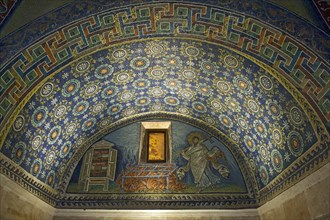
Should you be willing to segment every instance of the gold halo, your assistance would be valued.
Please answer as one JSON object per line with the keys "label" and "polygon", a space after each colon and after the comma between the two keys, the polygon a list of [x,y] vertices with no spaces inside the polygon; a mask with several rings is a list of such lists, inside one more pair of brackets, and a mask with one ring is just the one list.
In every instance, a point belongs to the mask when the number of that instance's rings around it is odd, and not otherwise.
{"label": "gold halo", "polygon": [[204,136],[201,132],[192,132],[188,134],[187,139],[189,144],[192,145],[193,143],[193,138],[197,137],[197,139],[198,137],[200,141],[201,140],[205,137]]}

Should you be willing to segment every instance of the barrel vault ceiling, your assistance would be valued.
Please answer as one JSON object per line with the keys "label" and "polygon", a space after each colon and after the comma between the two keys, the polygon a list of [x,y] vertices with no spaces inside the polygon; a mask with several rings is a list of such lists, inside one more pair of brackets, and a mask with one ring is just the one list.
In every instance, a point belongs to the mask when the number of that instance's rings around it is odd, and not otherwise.
{"label": "barrel vault ceiling", "polygon": [[[72,207],[75,201],[72,195],[67,195],[66,189],[75,167],[88,148],[110,132],[130,123],[153,119],[181,121],[198,127],[214,135],[225,144],[246,172],[242,175],[249,176],[249,187],[253,196],[242,199],[254,199],[253,207],[264,203],[318,169],[328,162],[329,145],[330,111],[329,29],[320,28],[286,9],[265,1],[256,0],[246,1],[231,0],[221,1],[128,1],[112,2],[100,1],[73,1],[52,10],[0,39],[0,77],[0,171],[32,193],[56,207],[60,203]],[[79,200],[116,202],[117,196],[94,197],[80,197]],[[160,201],[166,200],[171,205],[184,206],[184,200],[157,196]],[[131,198],[135,201],[146,202],[155,198],[122,196],[126,202]],[[219,195],[219,200],[225,203],[226,195]],[[203,198],[197,196],[189,197],[196,202]]]}

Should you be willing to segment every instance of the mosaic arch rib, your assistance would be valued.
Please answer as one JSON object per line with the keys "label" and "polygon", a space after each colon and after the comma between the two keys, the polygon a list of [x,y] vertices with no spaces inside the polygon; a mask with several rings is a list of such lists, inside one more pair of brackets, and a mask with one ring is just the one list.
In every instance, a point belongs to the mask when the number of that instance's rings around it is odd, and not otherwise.
{"label": "mosaic arch rib", "polygon": [[169,40],[140,41],[120,45],[96,52],[72,63],[42,85],[21,111],[14,123],[2,149],[3,153],[37,178],[55,188],[70,159],[78,150],[84,139],[89,139],[96,133],[113,122],[131,115],[154,111],[177,112],[204,121],[220,130],[241,148],[255,173],[259,189],[264,187],[310,147],[317,142],[317,136],[303,110],[291,95],[273,76],[249,60],[231,51],[214,45],[192,40]]}
{"label": "mosaic arch rib", "polygon": [[[305,27],[306,23],[274,6],[256,2],[235,4],[231,1],[220,6],[202,5],[197,2],[159,2],[155,3],[151,2],[125,7],[120,5],[112,10],[106,10],[106,6],[92,5],[92,9],[105,9],[97,14],[85,17],[81,13],[82,19],[66,25],[49,34],[45,34],[43,38],[32,44],[30,40],[15,44],[15,49],[10,50],[11,40],[20,39],[22,31],[1,40],[3,48],[9,47],[2,55],[20,51],[10,59],[1,59],[6,60],[1,69],[1,86],[0,121],[1,127],[6,128],[11,114],[23,98],[43,79],[70,62],[76,57],[117,42],[159,36],[178,36],[202,39],[222,44],[233,48],[252,56],[270,66],[290,80],[311,103],[323,121],[328,124],[330,118],[329,107],[329,64],[327,59],[329,54],[329,36],[315,27]],[[62,10],[70,10],[90,6],[85,3],[79,6],[73,4]],[[257,9],[250,15],[240,13],[241,8],[246,9],[248,14],[252,5]],[[283,13],[289,15],[284,19],[277,19],[276,15]],[[274,22],[270,25],[260,21],[261,17],[267,22]],[[40,21],[35,27],[45,24]],[[253,13],[258,13],[258,19],[255,18]],[[29,33],[34,36],[32,27]],[[55,27],[47,26],[49,31]],[[229,11],[225,6],[234,11]],[[236,9],[241,6],[240,10]]]}

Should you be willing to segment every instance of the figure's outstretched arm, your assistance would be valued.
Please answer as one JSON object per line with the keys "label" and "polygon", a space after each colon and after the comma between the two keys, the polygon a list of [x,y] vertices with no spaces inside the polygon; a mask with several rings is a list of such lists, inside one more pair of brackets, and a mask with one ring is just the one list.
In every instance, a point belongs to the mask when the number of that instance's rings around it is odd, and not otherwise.
{"label": "figure's outstretched arm", "polygon": [[180,153],[184,159],[189,160],[189,155],[186,153],[191,149],[190,145],[189,147],[184,148]]}
{"label": "figure's outstretched arm", "polygon": [[204,139],[203,139],[198,142],[198,144],[201,144],[208,140],[212,138],[213,137],[208,137]]}

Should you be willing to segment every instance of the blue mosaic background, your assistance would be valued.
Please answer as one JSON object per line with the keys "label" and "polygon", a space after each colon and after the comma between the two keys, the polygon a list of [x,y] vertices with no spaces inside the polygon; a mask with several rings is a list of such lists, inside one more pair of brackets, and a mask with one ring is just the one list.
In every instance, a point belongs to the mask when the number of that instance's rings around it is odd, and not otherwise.
{"label": "blue mosaic background", "polygon": [[[226,160],[227,161],[221,160],[222,164],[226,165],[230,172],[229,178],[223,178],[217,174],[219,182],[217,185],[221,187],[235,186],[239,188],[242,192],[246,192],[246,188],[244,180],[240,170],[233,156],[227,148],[220,142],[216,138],[212,137],[203,131],[193,126],[177,121],[172,121],[171,125],[172,135],[172,161],[177,167],[181,167],[187,164],[188,161],[179,155],[182,150],[190,145],[188,142],[188,135],[193,132],[197,132],[203,135],[204,138],[210,138],[202,144],[210,150],[215,146],[224,153]],[[138,157],[140,141],[140,131],[141,123],[133,123],[110,133],[101,139],[103,139],[114,144],[114,149],[118,150],[118,154],[115,179],[118,181],[117,177],[119,177],[120,173],[126,169],[126,167],[133,166],[138,164]],[[77,184],[81,170],[82,158],[76,167],[70,182],[74,188],[74,184]],[[191,171],[187,173],[183,182],[188,185],[194,185],[194,179]],[[114,188],[115,183],[113,181],[110,188]],[[82,189],[79,193],[85,193]],[[70,193],[70,184],[68,190]],[[216,175],[216,172],[212,173]],[[157,121],[163,121],[161,120],[156,120]]]}
{"label": "blue mosaic background", "polygon": [[113,122],[123,118],[145,112],[156,111],[175,112],[199,119],[217,128],[235,142],[244,152],[255,174],[260,188],[264,187],[318,140],[303,110],[284,87],[272,76],[251,61],[229,50],[208,43],[191,40],[151,40],[113,46],[109,49],[101,50],[72,63],[46,82],[33,96],[17,117],[6,139],[2,152],[40,180],[56,188],[58,181],[65,171],[66,164],[82,143]]}

